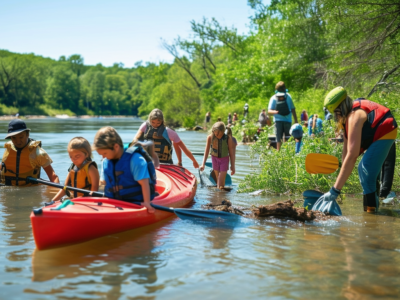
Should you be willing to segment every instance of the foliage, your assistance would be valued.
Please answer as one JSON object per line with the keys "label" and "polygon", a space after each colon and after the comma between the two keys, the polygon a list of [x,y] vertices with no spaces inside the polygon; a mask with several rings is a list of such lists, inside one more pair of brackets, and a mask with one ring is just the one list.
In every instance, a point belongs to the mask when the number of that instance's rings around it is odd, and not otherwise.
{"label": "foliage", "polygon": [[[272,148],[266,152],[268,141],[268,136],[267,132],[262,133],[258,142],[251,147],[253,159],[258,159],[261,169],[260,173],[248,175],[245,179],[239,186],[240,192],[247,192],[255,190],[262,189],[272,193],[301,193],[306,190],[311,189],[315,189],[324,192],[328,191],[335,182],[338,172],[327,175],[313,174],[308,174],[305,169],[305,159],[308,153],[320,153],[334,155],[341,161],[342,145],[335,142],[330,141],[329,138],[334,137],[333,127],[325,121],[324,126],[324,134],[314,138],[304,135],[302,149],[299,154],[295,154],[295,142],[292,137],[288,142],[283,143],[279,152]],[[361,187],[359,183],[356,167],[348,180],[343,190],[346,193],[351,193],[360,192]]]}
{"label": "foliage", "polygon": [[[204,18],[199,21],[191,21],[192,34],[189,39],[178,38],[171,44],[163,42],[164,47],[175,58],[172,64],[136,63],[133,68],[126,68],[119,62],[110,67],[85,65],[83,57],[77,54],[67,57],[63,56],[57,61],[32,54],[19,54],[0,49],[0,113],[41,114],[55,115],[59,113],[101,115],[138,115],[144,117],[154,108],[162,108],[168,125],[191,127],[197,124],[203,125],[205,113],[210,110],[212,118],[211,125],[220,117],[226,123],[228,113],[238,113],[240,122],[243,117],[243,105],[248,102],[250,108],[246,125],[239,123],[232,130],[240,142],[243,133],[252,137],[257,129],[255,124],[261,109],[266,108],[278,81],[284,81],[293,99],[298,117],[303,109],[307,109],[309,115],[317,113],[323,116],[323,99],[329,90],[338,85],[344,86],[353,98],[365,97],[389,107],[400,121],[399,101],[400,57],[400,11],[398,2],[390,0],[248,0],[249,7],[253,10],[248,33],[238,34],[236,28],[223,26],[215,19]],[[326,176],[306,174],[304,170],[304,155],[313,151],[340,156],[341,146],[330,143],[328,139],[332,132],[316,139],[305,138],[302,154],[294,156],[294,141],[284,144],[280,153],[265,149],[272,127],[263,133],[253,148],[263,167],[260,175],[252,175],[240,187],[244,191],[262,187],[275,192],[298,191],[310,188],[325,190],[331,185],[335,174]],[[348,192],[360,189],[354,173],[345,188]]]}

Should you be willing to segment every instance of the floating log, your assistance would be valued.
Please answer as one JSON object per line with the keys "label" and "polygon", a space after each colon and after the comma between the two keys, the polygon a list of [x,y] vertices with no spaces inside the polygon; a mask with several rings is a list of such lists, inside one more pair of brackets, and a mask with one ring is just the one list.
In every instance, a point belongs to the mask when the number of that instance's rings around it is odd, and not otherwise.
{"label": "floating log", "polygon": [[288,200],[283,202],[279,202],[268,205],[260,205],[257,207],[252,207],[249,214],[244,213],[244,209],[240,209],[233,206],[229,200],[223,200],[221,204],[217,205],[209,204],[205,205],[206,208],[216,210],[234,213],[240,215],[252,218],[261,218],[270,217],[287,218],[303,222],[308,221],[318,221],[331,219],[332,217],[322,212],[318,211],[307,210],[307,209],[302,207],[300,208],[294,207],[294,201]]}

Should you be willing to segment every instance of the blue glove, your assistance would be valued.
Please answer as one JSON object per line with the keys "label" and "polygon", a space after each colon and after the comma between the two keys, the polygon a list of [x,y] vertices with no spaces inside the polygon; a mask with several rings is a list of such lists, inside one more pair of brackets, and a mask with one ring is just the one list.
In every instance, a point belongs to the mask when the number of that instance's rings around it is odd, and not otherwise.
{"label": "blue glove", "polygon": [[337,198],[340,194],[340,190],[335,189],[337,188],[332,187],[329,192],[325,193],[324,195],[320,197],[313,207],[313,209],[312,210],[324,212],[335,216],[341,216],[342,214],[341,210],[339,206],[336,201]]}

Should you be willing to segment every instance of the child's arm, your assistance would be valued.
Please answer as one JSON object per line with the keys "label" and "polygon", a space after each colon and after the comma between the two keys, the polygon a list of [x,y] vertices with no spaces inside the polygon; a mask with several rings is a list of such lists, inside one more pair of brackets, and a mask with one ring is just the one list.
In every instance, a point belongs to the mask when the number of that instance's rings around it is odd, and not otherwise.
{"label": "child's arm", "polygon": [[[57,201],[61,199],[64,195],[66,195],[65,191],[62,189],[53,197],[52,201]],[[65,181],[64,186],[67,186],[67,184],[69,180],[70,175],[69,172]]]}
{"label": "child's arm", "polygon": [[196,160],[191,152],[186,146],[183,142],[183,141],[178,142],[180,143],[173,143],[176,144],[181,148],[186,155],[193,163],[194,168],[199,168],[199,166]]}
{"label": "child's arm", "polygon": [[149,180],[147,177],[146,179],[138,180],[138,182],[141,186],[142,190],[143,198],[144,201],[143,204],[147,209],[149,213],[155,213],[155,209],[151,206],[150,201],[150,191]]}
{"label": "child's arm", "polygon": [[231,167],[231,175],[234,175],[235,173],[235,145],[232,138],[230,137],[229,136],[228,143],[228,147],[230,159]]}
{"label": "child's arm", "polygon": [[182,151],[179,145],[179,143],[177,143],[173,142],[173,146],[175,150],[176,155],[178,160],[178,165],[182,166]]}
{"label": "child's arm", "polygon": [[92,183],[91,190],[97,192],[99,188],[99,186],[100,178],[98,169],[93,165],[90,165],[89,169],[88,170],[89,175]]}
{"label": "child's arm", "polygon": [[211,141],[212,135],[208,135],[206,145],[204,153],[203,162],[201,166],[200,167],[200,171],[203,171],[205,166],[205,164],[209,154]]}

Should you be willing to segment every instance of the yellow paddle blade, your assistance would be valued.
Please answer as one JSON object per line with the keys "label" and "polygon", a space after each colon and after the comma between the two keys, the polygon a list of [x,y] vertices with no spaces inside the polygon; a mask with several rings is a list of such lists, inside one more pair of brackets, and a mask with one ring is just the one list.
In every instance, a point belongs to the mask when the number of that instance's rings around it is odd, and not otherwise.
{"label": "yellow paddle blade", "polygon": [[334,172],[338,169],[339,165],[339,161],[337,157],[330,155],[326,154],[322,154],[313,153],[306,155],[306,171],[311,174],[329,174]]}

